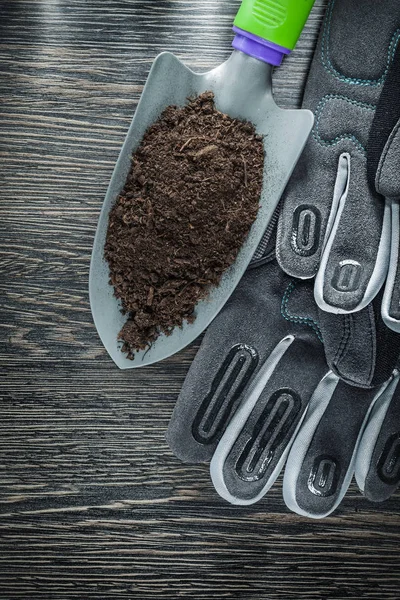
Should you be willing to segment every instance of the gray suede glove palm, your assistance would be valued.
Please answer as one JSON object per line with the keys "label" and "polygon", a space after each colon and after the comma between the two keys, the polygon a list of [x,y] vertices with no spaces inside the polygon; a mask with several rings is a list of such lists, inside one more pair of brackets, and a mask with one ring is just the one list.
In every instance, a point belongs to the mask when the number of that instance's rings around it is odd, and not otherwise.
{"label": "gray suede glove palm", "polygon": [[[360,489],[372,500],[383,500],[392,494],[400,481],[400,394],[399,375],[395,368],[400,348],[399,338],[381,306],[388,306],[394,317],[397,270],[398,237],[390,216],[396,209],[393,174],[397,143],[394,110],[389,124],[385,119],[387,97],[382,94],[385,82],[395,73],[393,60],[400,32],[400,4],[395,0],[377,3],[373,0],[333,0],[329,5],[306,88],[304,105],[316,113],[316,122],[312,137],[284,196],[279,219],[276,262],[275,243],[271,226],[258,254],[230,300],[208,330],[183,387],[168,430],[168,441],[177,456],[187,462],[211,461],[211,476],[219,494],[234,504],[251,504],[261,499],[276,480],[285,463],[284,498],[289,509],[318,519],[331,513],[342,499],[355,472]],[[391,252],[393,286],[388,280],[383,304],[384,287]]]}

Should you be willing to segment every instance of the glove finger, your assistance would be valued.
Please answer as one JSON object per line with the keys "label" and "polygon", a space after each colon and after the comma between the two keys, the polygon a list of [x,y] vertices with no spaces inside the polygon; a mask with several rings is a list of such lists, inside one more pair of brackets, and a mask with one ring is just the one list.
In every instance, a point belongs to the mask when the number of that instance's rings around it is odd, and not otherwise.
{"label": "glove finger", "polygon": [[304,417],[305,411],[313,390],[327,368],[320,346],[312,346],[306,341],[291,335],[281,340],[264,364],[255,378],[239,409],[228,426],[214,454],[210,468],[212,480],[216,490],[221,496],[233,504],[248,505],[259,501],[268,491],[280,473],[293,439]]}
{"label": "glove finger", "polygon": [[[296,285],[279,269],[277,262],[273,262],[248,271],[224,309],[207,330],[199,351],[190,369],[175,407],[167,433],[167,440],[175,455],[185,462],[201,462],[210,460],[219,440],[240,402],[244,390],[279,341],[289,334],[294,325],[307,336],[313,339],[323,353],[322,347],[314,331],[317,312],[313,306],[312,286]],[[295,317],[288,313],[288,300],[293,313],[300,315],[300,304],[310,308],[310,316]]]}
{"label": "glove finger", "polygon": [[[277,258],[283,270],[291,275],[302,279],[315,277],[319,269],[323,251],[327,244],[346,236],[346,241],[357,255],[370,269],[378,251],[383,223],[383,202],[368,184],[366,170],[366,147],[369,129],[374,116],[373,105],[356,102],[342,95],[329,94],[317,103],[313,98],[308,104],[315,111],[316,117],[313,133],[295,170],[283,199],[278,231]],[[349,235],[347,229],[357,228],[358,236],[368,236],[369,257],[358,256],[361,242]],[[345,217],[338,232],[338,226],[342,213]],[[359,227],[361,214],[365,221],[363,228]],[[365,280],[370,279],[370,273],[365,273]]]}
{"label": "glove finger", "polygon": [[400,92],[400,43],[396,51],[381,94],[372,125],[368,145],[368,175],[370,183],[382,195],[386,197],[391,208],[392,224],[391,247],[389,271],[382,308],[382,316],[387,326],[400,333],[400,300],[399,231],[399,208],[398,204],[400,197],[400,105],[397,100]]}
{"label": "glove finger", "polygon": [[[399,259],[400,237],[400,216],[399,203],[393,200],[391,203],[392,227],[391,249],[389,271],[382,304],[382,317],[386,325],[395,332],[400,333],[400,264]],[[399,153],[399,161],[400,159],[400,151]]]}
{"label": "glove finger", "polygon": [[343,153],[340,158],[334,198],[340,200],[333,205],[324,247],[318,272],[315,283],[315,298],[318,305],[324,311],[336,314],[347,314],[362,310],[375,298],[385,281],[389,263],[391,230],[391,218],[389,206],[385,204],[382,198],[370,188],[366,168],[366,157],[362,155]]}
{"label": "glove finger", "polygon": [[400,105],[398,101],[400,90],[400,30],[398,29],[393,39],[393,57],[388,62],[387,73],[371,127],[367,150],[368,158],[368,175],[371,186],[386,198],[398,198],[400,194],[400,174],[399,170],[400,152]]}
{"label": "glove finger", "polygon": [[397,372],[388,386],[378,399],[373,409],[358,450],[355,468],[355,475],[358,486],[370,501],[381,502],[389,498],[398,488],[400,481],[400,374]]}
{"label": "glove finger", "polygon": [[332,371],[344,381],[352,385],[363,388],[374,388],[389,380],[397,363],[400,352],[400,336],[386,326],[381,317],[382,292],[380,293],[372,303],[360,312],[347,315],[333,315],[320,310],[319,321],[324,342],[325,351],[328,364]]}
{"label": "glove finger", "polygon": [[350,387],[330,372],[320,383],[313,396],[304,422],[292,446],[286,465],[283,490],[285,502],[289,509],[301,515],[313,518],[322,518],[328,516],[338,507],[346,492],[353,476],[357,450],[371,409],[378,394],[375,390],[364,390]]}

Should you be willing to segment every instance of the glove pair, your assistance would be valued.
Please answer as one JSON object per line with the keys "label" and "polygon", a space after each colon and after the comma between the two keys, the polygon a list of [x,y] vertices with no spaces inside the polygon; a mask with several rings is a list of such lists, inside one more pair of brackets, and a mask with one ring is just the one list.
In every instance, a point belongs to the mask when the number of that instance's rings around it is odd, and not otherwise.
{"label": "glove pair", "polygon": [[400,352],[400,269],[399,265],[400,225],[400,5],[398,0],[330,0],[305,90],[303,107],[313,110],[316,118],[313,132],[271,224],[248,270],[228,303],[210,326],[188,374],[171,419],[167,437],[173,452],[185,462],[211,461],[211,476],[218,494],[233,504],[249,505],[261,500],[275,481],[286,463],[283,491],[288,508],[300,514],[316,518],[327,516],[339,505],[355,473],[358,486],[368,499],[379,502],[393,495],[400,481],[400,376],[396,368]]}

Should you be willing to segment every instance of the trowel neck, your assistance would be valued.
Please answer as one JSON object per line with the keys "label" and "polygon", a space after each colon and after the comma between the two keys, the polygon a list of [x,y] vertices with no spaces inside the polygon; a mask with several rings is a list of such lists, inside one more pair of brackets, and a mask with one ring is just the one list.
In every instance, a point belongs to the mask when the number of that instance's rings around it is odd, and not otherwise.
{"label": "trowel neck", "polygon": [[233,48],[242,52],[250,56],[273,66],[280,66],[285,55],[290,54],[291,50],[268,41],[254,34],[253,34],[234,26],[233,29],[236,35],[232,43]]}

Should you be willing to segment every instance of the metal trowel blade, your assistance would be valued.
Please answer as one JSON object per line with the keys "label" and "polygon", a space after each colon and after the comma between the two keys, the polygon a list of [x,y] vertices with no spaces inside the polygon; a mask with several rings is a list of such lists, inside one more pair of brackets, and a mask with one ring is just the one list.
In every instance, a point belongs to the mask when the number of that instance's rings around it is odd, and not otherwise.
{"label": "metal trowel blade", "polygon": [[[227,61],[212,71],[202,74],[194,73],[172,54],[164,52],[156,58],[112,176],[100,216],[92,255],[89,286],[91,307],[94,321],[103,344],[118,367],[124,369],[143,367],[162,360],[183,349],[200,335],[219,312],[231,295],[245,271],[268,225],[311,131],[314,120],[313,114],[306,110],[283,110],[275,104],[272,93],[272,66],[235,50]],[[118,335],[127,318],[122,314],[120,302],[115,298],[113,288],[109,282],[109,267],[103,255],[110,211],[125,183],[131,164],[132,153],[137,149],[146,131],[158,118],[168,105],[185,106],[188,97],[196,96],[206,91],[214,91],[216,108],[232,117],[252,122],[258,133],[264,136],[265,158],[263,186],[258,216],[235,262],[224,274],[218,287],[213,288],[207,298],[196,305],[194,322],[174,329],[170,336],[161,335],[148,350],[137,352],[133,361],[128,359],[122,351]]]}

